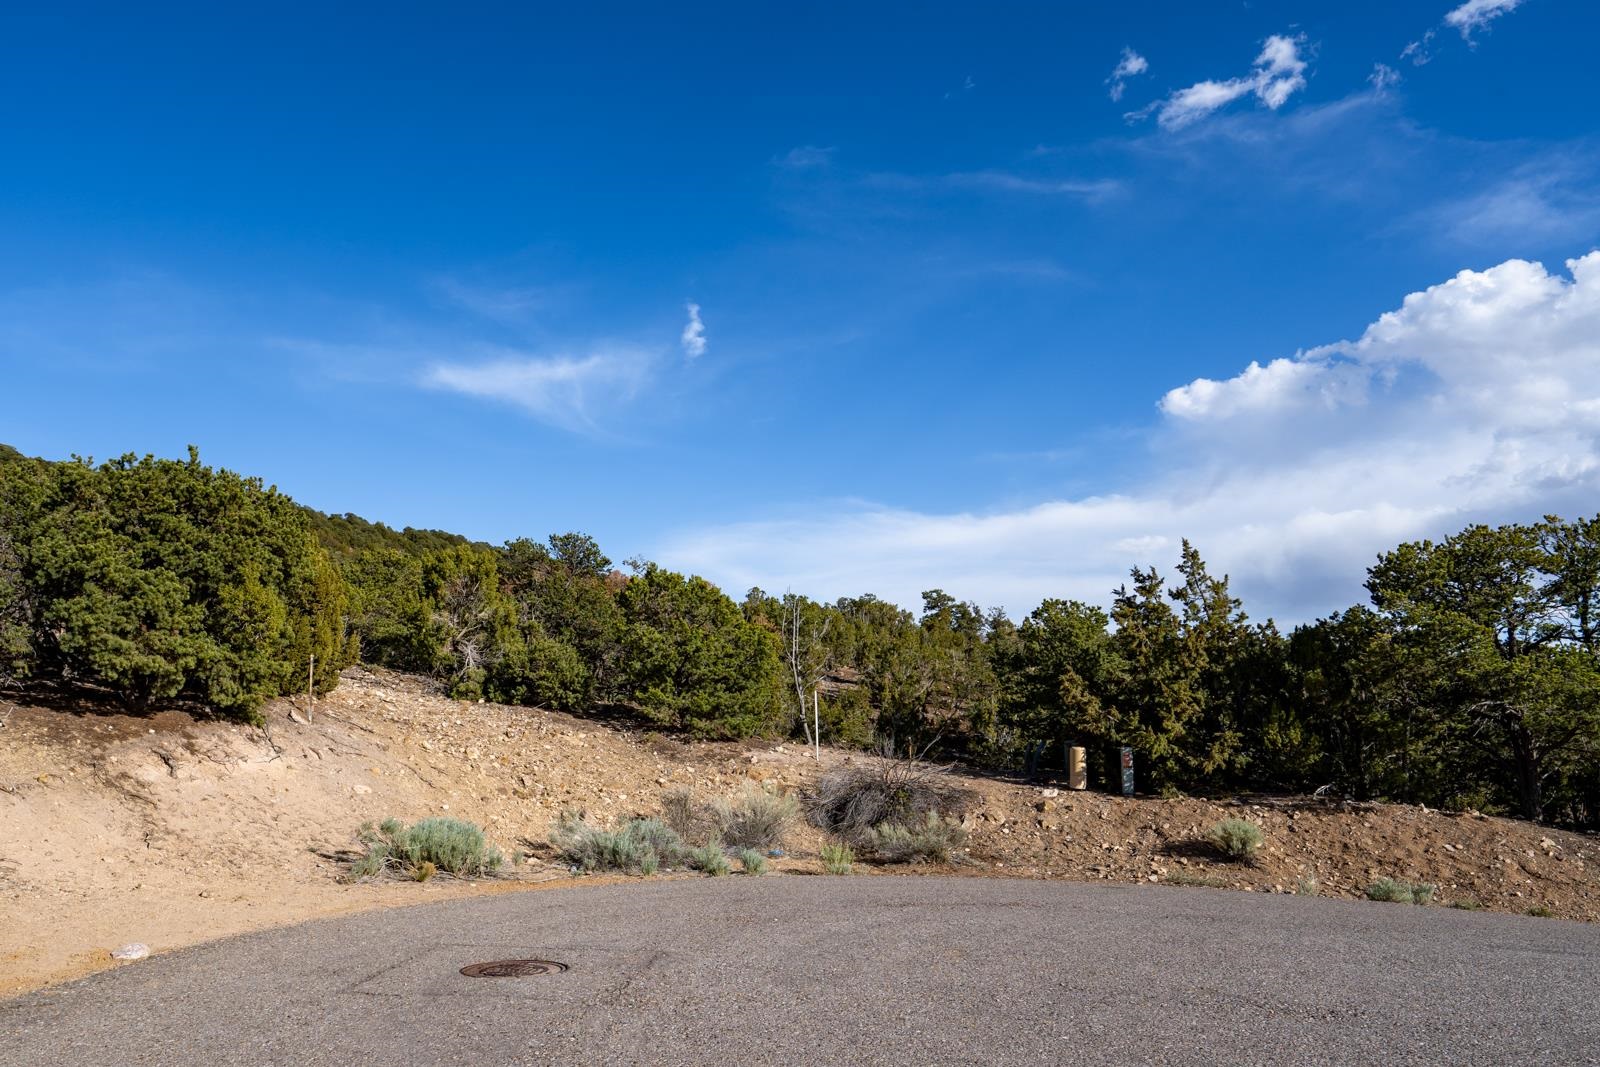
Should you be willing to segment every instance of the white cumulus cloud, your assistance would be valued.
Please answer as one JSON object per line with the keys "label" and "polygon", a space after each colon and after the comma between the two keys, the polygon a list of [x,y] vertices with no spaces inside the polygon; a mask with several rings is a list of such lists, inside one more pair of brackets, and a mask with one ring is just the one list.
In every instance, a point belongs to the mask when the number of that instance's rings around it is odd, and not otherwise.
{"label": "white cumulus cloud", "polygon": [[1274,34],[1266,39],[1249,75],[1222,80],[1205,80],[1180,90],[1129,117],[1142,118],[1153,110],[1160,125],[1169,130],[1181,129],[1252,93],[1266,107],[1276,111],[1296,92],[1306,87],[1305,72],[1308,65],[1300,51],[1304,39]]}
{"label": "white cumulus cloud", "polygon": [[701,316],[701,307],[698,303],[690,302],[685,305],[688,318],[680,337],[680,342],[686,356],[692,359],[703,355],[707,347],[706,331]]}
{"label": "white cumulus cloud", "polygon": [[1513,11],[1522,4],[1525,0],[1467,0],[1444,15],[1444,23],[1458,30],[1463,38],[1470,41],[1474,31],[1485,28],[1493,20]]}
{"label": "white cumulus cloud", "polygon": [[933,513],[856,503],[817,503],[800,516],[686,530],[659,548],[662,561],[702,573],[730,589],[794,587],[825,599],[871,591],[914,607],[921,590],[938,585],[959,596],[1025,613],[1047,595],[1103,602],[1133,564],[1171,564],[1179,538],[1190,537],[1218,570],[1230,573],[1254,614],[1298,622],[1362,599],[1361,581],[1375,554],[1405,539],[1446,534],[1469,522],[1527,520],[1548,513],[1593,514],[1600,499],[1600,252],[1592,252],[1554,273],[1538,263],[1512,259],[1483,271],[1468,271],[1407,297],[1355,338],[1247,367],[1232,379],[1191,381],[1161,398],[1150,473],[1111,493],[993,512]]}
{"label": "white cumulus cloud", "polygon": [[1146,58],[1126,46],[1122,51],[1120,60],[1107,81],[1110,99],[1119,102],[1123,97],[1128,79],[1146,73],[1150,67]]}

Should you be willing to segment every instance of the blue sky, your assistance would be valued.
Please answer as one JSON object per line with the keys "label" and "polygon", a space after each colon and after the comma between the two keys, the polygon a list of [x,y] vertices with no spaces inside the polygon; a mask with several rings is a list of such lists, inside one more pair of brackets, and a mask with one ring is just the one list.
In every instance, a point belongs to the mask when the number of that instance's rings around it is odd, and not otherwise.
{"label": "blue sky", "polygon": [[268,478],[310,506],[496,540],[570,529],[590,531],[615,558],[642,554],[714,578],[736,595],[751,583],[831,597],[871,590],[911,605],[931,586],[1023,615],[1047,594],[1101,600],[1133,563],[1171,564],[1184,535],[1233,578],[1255,613],[1296,622],[1359,600],[1363,568],[1382,547],[1479,522],[1594,511],[1600,461],[1600,259],[1583,259],[1600,244],[1600,68],[1592,60],[1600,7],[1580,0],[1253,3],[993,4],[639,6],[275,9],[271,18],[219,14],[215,6],[0,15],[0,439],[37,455],[179,454],[193,441],[209,461]]}

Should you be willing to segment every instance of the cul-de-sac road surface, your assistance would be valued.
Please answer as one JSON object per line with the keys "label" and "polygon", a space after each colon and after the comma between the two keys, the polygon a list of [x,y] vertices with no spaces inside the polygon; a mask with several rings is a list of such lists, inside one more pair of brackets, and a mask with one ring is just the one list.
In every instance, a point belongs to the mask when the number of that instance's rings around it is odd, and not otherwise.
{"label": "cul-de-sac road surface", "polygon": [[[656,882],[488,897],[317,922],[183,950],[0,1004],[0,1063],[10,1067],[143,1064],[255,1065],[768,1064],[1600,1064],[1600,927],[1560,921],[1409,906],[1185,889],[977,879],[793,876]],[[478,961],[530,957],[563,962],[570,970],[539,978],[467,978],[459,969]]]}

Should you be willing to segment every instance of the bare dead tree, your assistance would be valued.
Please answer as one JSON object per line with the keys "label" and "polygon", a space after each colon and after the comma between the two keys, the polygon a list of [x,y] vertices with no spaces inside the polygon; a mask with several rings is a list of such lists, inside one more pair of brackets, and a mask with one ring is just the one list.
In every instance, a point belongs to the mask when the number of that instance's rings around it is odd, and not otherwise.
{"label": "bare dead tree", "polygon": [[[819,685],[828,668],[828,650],[824,642],[831,620],[826,614],[818,625],[814,620],[809,626],[804,618],[801,598],[787,590],[783,598],[783,631],[786,661],[796,697],[796,706],[807,746],[812,749],[814,759],[820,762],[820,710]],[[808,702],[812,717],[807,718]]]}

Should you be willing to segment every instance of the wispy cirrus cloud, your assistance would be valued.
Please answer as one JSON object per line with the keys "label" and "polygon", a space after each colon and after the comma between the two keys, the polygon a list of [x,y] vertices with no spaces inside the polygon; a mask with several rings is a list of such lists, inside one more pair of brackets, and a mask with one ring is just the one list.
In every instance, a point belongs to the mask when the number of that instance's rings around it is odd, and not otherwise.
{"label": "wispy cirrus cloud", "polygon": [[792,169],[805,169],[826,167],[832,162],[836,149],[832,147],[821,147],[809,145],[795,147],[773,162],[779,166]]}
{"label": "wispy cirrus cloud", "polygon": [[1373,69],[1368,78],[1368,83],[1372,90],[1378,93],[1384,93],[1394,86],[1400,83],[1401,77],[1395,69],[1383,63],[1375,63]]}
{"label": "wispy cirrus cloud", "polygon": [[976,189],[1046,196],[1068,196],[1090,201],[1097,201],[1114,195],[1123,189],[1121,183],[1113,179],[1093,179],[1038,177],[997,170],[970,171],[944,175],[936,180],[952,188]]}
{"label": "wispy cirrus cloud", "polygon": [[1147,73],[1149,66],[1147,59],[1130,48],[1124,47],[1119,61],[1112,73],[1106,80],[1109,98],[1113,101],[1120,101],[1124,95],[1127,81],[1131,78]]}
{"label": "wispy cirrus cloud", "polygon": [[1266,39],[1249,75],[1221,80],[1208,79],[1191,85],[1128,115],[1131,121],[1143,119],[1153,113],[1162,129],[1177,130],[1190,125],[1242,98],[1253,95],[1264,106],[1271,110],[1280,109],[1293,94],[1306,86],[1305,73],[1309,65],[1300,52],[1305,40],[1302,36],[1273,35]]}
{"label": "wispy cirrus cloud", "polygon": [[944,93],[944,100],[950,100],[958,96],[971,93],[977,86],[975,79],[971,75],[967,75],[963,79],[960,89],[948,91]]}
{"label": "wispy cirrus cloud", "polygon": [[433,279],[432,289],[446,301],[475,315],[503,323],[520,323],[534,313],[549,307],[559,298],[556,287],[539,285],[491,285],[471,283],[457,277],[445,275]]}
{"label": "wispy cirrus cloud", "polygon": [[1546,147],[1515,165],[1489,169],[1489,177],[1464,190],[1440,197],[1438,202],[1415,214],[1401,229],[1423,229],[1443,242],[1465,246],[1494,247],[1542,242],[1585,245],[1600,243],[1600,192],[1596,192],[1600,173],[1600,145],[1586,141]]}
{"label": "wispy cirrus cloud", "polygon": [[870,188],[932,193],[959,191],[985,192],[1040,197],[1063,197],[1093,203],[1105,200],[1123,191],[1123,183],[1117,179],[1069,177],[1029,174],[997,169],[987,169],[928,175],[914,175],[895,172],[877,172],[863,176],[861,183]]}
{"label": "wispy cirrus cloud", "polygon": [[701,315],[701,308],[698,303],[690,302],[686,304],[687,320],[680,336],[680,343],[685,355],[692,360],[703,355],[707,348],[706,330]]}
{"label": "wispy cirrus cloud", "polygon": [[421,386],[510,405],[552,425],[572,431],[593,432],[601,429],[600,416],[635,399],[651,382],[656,374],[657,354],[644,348],[609,347],[580,356],[560,355],[542,357],[504,350],[490,358],[466,360],[443,360],[430,363],[417,378]]}
{"label": "wispy cirrus cloud", "polygon": [[1409,60],[1414,66],[1424,66],[1432,60],[1432,47],[1436,34],[1436,30],[1430,28],[1418,39],[1407,44],[1402,50],[1400,54],[1401,59]]}

